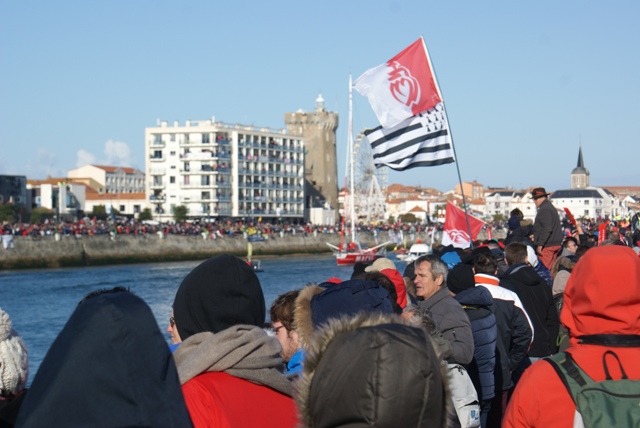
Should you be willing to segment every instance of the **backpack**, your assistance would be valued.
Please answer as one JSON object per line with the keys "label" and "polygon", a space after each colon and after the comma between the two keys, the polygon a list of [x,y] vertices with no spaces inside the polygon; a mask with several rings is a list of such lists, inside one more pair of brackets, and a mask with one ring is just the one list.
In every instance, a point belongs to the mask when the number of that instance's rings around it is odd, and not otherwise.
{"label": "backpack", "polygon": [[[640,381],[628,379],[617,354],[609,349],[603,356],[603,365],[606,376],[606,380],[598,382],[593,381],[575,362],[569,353],[562,352],[544,359],[551,364],[567,389],[576,406],[576,413],[574,419],[574,427],[594,428],[599,427],[640,427]],[[608,355],[612,356],[617,360],[623,378],[619,380],[612,379],[606,361]]]}
{"label": "backpack", "polygon": [[452,400],[462,428],[480,427],[480,408],[477,393],[469,375],[467,371],[462,365],[449,363],[447,365],[447,375],[449,387],[451,394]]}

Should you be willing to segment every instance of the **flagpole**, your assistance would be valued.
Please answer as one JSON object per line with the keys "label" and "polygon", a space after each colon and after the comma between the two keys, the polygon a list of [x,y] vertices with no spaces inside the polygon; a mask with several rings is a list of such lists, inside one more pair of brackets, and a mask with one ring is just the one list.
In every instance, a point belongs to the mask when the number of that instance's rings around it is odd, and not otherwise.
{"label": "flagpole", "polygon": [[[456,152],[452,130],[449,124],[449,120],[447,110],[448,109],[444,108],[445,117],[449,134],[450,134],[452,147],[454,155],[457,173],[459,181],[466,221],[470,242],[470,248],[473,249],[473,239],[471,232],[469,218],[464,190],[459,167],[458,157]],[[441,100],[444,100],[439,85],[437,75],[431,61],[424,37],[421,37],[427,60],[436,84],[436,87],[439,93]],[[444,106],[444,101],[441,102]]]}

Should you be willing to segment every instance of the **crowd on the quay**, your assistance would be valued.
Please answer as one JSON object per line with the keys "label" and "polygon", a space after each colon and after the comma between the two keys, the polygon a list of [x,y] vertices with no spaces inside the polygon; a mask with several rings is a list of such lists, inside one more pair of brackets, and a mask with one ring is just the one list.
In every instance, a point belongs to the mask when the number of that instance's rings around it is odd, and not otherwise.
{"label": "crowd on the quay", "polygon": [[[27,391],[27,350],[6,313],[0,310],[0,427],[82,426],[233,427],[517,427],[640,426],[640,364],[640,240],[629,240],[625,232],[610,223],[594,241],[577,223],[565,228],[542,187],[532,193],[539,212],[531,225],[514,209],[506,239],[475,242],[465,249],[439,245],[400,272],[392,260],[382,257],[369,264],[356,264],[349,279],[331,278],[320,284],[294,284],[271,304],[268,324],[264,294],[258,277],[245,261],[230,255],[218,255],[201,263],[182,280],[173,299],[167,329],[173,345],[168,346],[146,302],[122,286],[85,295],[47,353]],[[591,382],[605,382],[612,393],[589,395],[579,390]]]}

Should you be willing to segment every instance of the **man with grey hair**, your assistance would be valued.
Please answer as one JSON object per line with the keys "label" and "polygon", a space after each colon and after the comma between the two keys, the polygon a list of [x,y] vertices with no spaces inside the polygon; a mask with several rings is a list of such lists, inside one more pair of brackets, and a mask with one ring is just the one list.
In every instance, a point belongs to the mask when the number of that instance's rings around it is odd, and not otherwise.
{"label": "man with grey hair", "polygon": [[447,266],[435,255],[425,255],[417,259],[415,263],[415,275],[416,295],[424,300],[419,303],[420,306],[430,311],[434,321],[443,338],[448,341],[451,346],[452,354],[446,361],[466,365],[472,361],[474,348],[473,339],[469,318],[461,306],[451,295],[446,285],[446,280],[448,272]]}

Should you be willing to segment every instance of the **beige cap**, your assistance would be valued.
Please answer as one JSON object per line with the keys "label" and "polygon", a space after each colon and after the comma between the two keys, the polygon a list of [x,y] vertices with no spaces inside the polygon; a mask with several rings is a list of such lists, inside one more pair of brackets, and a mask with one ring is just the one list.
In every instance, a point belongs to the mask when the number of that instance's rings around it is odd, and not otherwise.
{"label": "beige cap", "polygon": [[377,272],[387,269],[392,269],[397,270],[397,269],[395,265],[390,259],[386,258],[380,258],[376,260],[375,260],[372,265],[365,268],[365,272],[374,272],[379,271]]}

